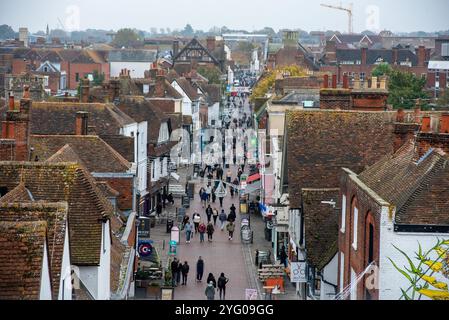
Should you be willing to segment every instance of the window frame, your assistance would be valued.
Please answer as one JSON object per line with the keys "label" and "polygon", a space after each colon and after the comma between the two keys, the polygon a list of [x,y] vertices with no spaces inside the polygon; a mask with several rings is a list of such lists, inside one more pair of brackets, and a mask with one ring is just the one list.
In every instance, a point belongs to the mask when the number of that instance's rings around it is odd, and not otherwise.
{"label": "window frame", "polygon": [[342,214],[341,221],[341,227],[340,232],[344,234],[346,231],[346,211],[347,201],[346,196],[344,193],[342,196],[342,209],[341,216]]}

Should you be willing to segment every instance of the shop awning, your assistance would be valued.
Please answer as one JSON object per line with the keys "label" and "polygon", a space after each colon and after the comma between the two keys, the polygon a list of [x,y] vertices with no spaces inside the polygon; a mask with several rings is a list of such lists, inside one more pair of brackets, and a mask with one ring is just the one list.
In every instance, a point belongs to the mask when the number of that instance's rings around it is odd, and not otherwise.
{"label": "shop awning", "polygon": [[248,184],[244,191],[244,194],[252,194],[260,192],[261,186],[261,181],[257,181],[257,182],[250,184]]}
{"label": "shop awning", "polygon": [[248,184],[261,179],[261,175],[259,173],[257,174],[252,175],[248,178],[247,182]]}

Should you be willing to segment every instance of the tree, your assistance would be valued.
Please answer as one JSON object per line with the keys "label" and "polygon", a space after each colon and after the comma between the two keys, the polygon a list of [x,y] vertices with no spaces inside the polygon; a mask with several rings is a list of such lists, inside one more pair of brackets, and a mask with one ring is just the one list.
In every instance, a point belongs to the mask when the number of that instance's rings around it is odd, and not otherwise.
{"label": "tree", "polygon": [[5,24],[4,25],[0,25],[0,40],[13,39],[16,37],[16,34],[13,29],[9,26]]}
{"label": "tree", "polygon": [[257,98],[264,97],[274,85],[276,81],[276,74],[284,74],[290,77],[296,77],[307,76],[307,70],[295,65],[283,67],[279,67],[276,69],[271,71],[264,75],[257,85],[253,90],[251,97],[251,101]]}
{"label": "tree", "polygon": [[420,78],[411,73],[394,70],[389,73],[389,94],[388,103],[392,105],[396,109],[411,109],[416,106],[416,102],[420,99],[427,99],[428,97],[424,90],[426,84],[426,80],[424,77]]}
{"label": "tree", "polygon": [[99,74],[97,70],[94,70],[93,75],[93,85],[96,86],[101,86],[103,83],[105,79],[105,77],[104,73],[100,74]]}
{"label": "tree", "polygon": [[127,28],[123,29],[120,29],[117,33],[114,39],[113,44],[114,46],[119,47],[126,47],[124,48],[137,46],[141,43],[141,39],[139,38],[139,34],[134,31],[134,30]]}
{"label": "tree", "polygon": [[197,69],[197,71],[198,73],[209,80],[209,84],[222,84],[222,80],[220,79],[221,75],[221,72],[215,67],[206,67],[202,66]]}
{"label": "tree", "polygon": [[189,24],[187,24],[181,33],[183,34],[181,35],[188,36],[192,36],[194,35],[194,31],[193,27]]}
{"label": "tree", "polygon": [[449,107],[449,89],[447,89],[443,91],[438,100],[437,103],[439,107]]}
{"label": "tree", "polygon": [[382,63],[373,69],[372,74],[373,77],[378,77],[386,75],[390,75],[392,71],[392,69],[388,63]]}

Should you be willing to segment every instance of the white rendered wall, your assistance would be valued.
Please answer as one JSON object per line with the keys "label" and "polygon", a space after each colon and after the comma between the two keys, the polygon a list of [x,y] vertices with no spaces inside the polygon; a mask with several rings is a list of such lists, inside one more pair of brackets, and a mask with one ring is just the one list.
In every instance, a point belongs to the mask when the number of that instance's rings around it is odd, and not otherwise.
{"label": "white rendered wall", "polygon": [[98,300],[110,300],[110,294],[111,296],[110,287],[110,276],[111,254],[111,248],[110,227],[110,223],[109,221],[104,224],[104,230],[102,238],[102,247],[100,259],[100,264],[98,278]]}
{"label": "white rendered wall", "polygon": [[126,69],[130,71],[130,74],[131,78],[144,78],[145,74],[144,74],[146,70],[149,70],[151,66],[151,62],[111,62],[110,65],[110,76],[113,77],[119,77],[122,69]]}
{"label": "white rendered wall", "polygon": [[[339,266],[338,268],[338,254],[336,254],[331,261],[323,270],[323,279],[327,282],[331,283],[337,286]],[[334,298],[336,291],[334,287],[321,281],[320,300],[330,300]]]}
{"label": "white rendered wall", "polygon": [[64,296],[64,300],[72,300],[72,283],[70,257],[69,242],[68,227],[66,227],[65,239],[63,253],[61,268],[60,286],[59,289],[58,300],[62,300]]}
{"label": "white rendered wall", "polygon": [[44,243],[44,254],[42,266],[41,270],[41,275],[40,294],[39,299],[42,300],[52,300],[52,294],[50,277],[49,262],[48,257],[47,244],[45,240]]}

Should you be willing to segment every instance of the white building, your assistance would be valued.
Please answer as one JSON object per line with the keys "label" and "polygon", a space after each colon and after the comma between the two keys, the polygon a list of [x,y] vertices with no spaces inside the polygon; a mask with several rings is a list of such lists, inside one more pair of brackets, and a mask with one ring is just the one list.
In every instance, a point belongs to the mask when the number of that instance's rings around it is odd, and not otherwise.
{"label": "white building", "polygon": [[123,49],[121,50],[114,50],[109,52],[110,74],[111,77],[119,77],[123,69],[127,69],[130,73],[131,78],[144,78],[145,74],[145,71],[150,70],[151,66],[157,59],[157,50],[133,50]]}

